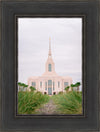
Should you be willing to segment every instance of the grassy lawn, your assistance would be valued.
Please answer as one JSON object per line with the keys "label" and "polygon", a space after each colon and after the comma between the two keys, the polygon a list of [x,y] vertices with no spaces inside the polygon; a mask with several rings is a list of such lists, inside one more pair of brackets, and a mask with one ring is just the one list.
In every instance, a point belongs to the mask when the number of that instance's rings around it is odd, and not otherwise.
{"label": "grassy lawn", "polygon": [[35,110],[39,108],[44,104],[48,103],[50,99],[50,97],[57,106],[57,112],[60,114],[82,114],[82,94],[83,93],[79,92],[78,93],[74,91],[62,94],[63,93],[56,95],[51,96],[45,95],[44,95],[40,92],[24,92],[20,91],[22,92],[18,92],[18,114],[36,114],[35,111]]}
{"label": "grassy lawn", "polygon": [[18,92],[18,114],[34,114],[35,109],[37,109],[40,105],[45,103],[49,101],[49,96],[47,95],[43,95],[42,93],[38,92]]}
{"label": "grassy lawn", "polygon": [[60,114],[82,114],[82,93],[80,92],[78,93],[74,91],[71,92],[63,94],[54,95],[51,97],[55,103],[55,105],[56,103],[58,107],[57,111],[58,110]]}

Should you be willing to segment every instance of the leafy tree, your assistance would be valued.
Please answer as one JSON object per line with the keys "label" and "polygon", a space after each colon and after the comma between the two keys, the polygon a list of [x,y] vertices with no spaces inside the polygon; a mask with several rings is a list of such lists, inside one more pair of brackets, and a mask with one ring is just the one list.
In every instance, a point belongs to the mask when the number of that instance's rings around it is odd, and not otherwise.
{"label": "leafy tree", "polygon": [[78,82],[74,85],[77,87],[77,91],[79,91],[79,86],[81,85],[80,82]]}
{"label": "leafy tree", "polygon": [[23,91],[23,83],[19,82],[18,81],[19,91]]}
{"label": "leafy tree", "polygon": [[24,84],[24,90],[27,90],[28,85]]}
{"label": "leafy tree", "polygon": [[18,82],[19,87],[21,84],[21,82]]}
{"label": "leafy tree", "polygon": [[36,89],[32,86],[30,86],[31,91],[35,91]]}
{"label": "leafy tree", "polygon": [[28,85],[24,84],[25,83],[18,82],[19,90],[20,91],[24,91],[26,87],[27,90]]}
{"label": "leafy tree", "polygon": [[71,86],[67,86],[65,89],[67,93],[68,91],[70,87]]}
{"label": "leafy tree", "polygon": [[23,83],[21,84],[22,88],[22,91],[24,91],[26,86],[27,85]]}
{"label": "leafy tree", "polygon": [[73,87],[75,87],[75,85],[73,84],[71,84],[72,91],[73,91]]}
{"label": "leafy tree", "polygon": [[20,91],[21,89],[21,82],[18,82],[18,87]]}

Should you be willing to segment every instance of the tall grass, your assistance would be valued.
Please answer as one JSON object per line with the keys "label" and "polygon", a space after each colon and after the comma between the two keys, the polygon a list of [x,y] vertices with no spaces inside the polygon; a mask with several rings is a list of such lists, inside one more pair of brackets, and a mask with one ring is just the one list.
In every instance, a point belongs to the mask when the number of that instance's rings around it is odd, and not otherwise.
{"label": "tall grass", "polygon": [[45,103],[49,101],[49,96],[47,95],[43,95],[42,93],[38,92],[24,92],[20,91],[22,92],[18,92],[18,114],[34,114],[35,109],[38,109],[36,108],[40,106],[40,105]]}
{"label": "tall grass", "polygon": [[70,92],[66,94],[61,94],[53,96],[52,97],[52,98],[57,105],[58,106],[58,110],[60,114],[82,114],[82,93],[81,92],[77,92],[73,91],[71,92]]}

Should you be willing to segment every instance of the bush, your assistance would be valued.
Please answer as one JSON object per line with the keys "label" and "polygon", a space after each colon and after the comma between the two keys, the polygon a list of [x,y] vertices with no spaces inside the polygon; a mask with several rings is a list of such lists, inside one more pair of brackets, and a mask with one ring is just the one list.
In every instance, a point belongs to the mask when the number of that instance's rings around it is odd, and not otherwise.
{"label": "bush", "polygon": [[40,92],[35,92],[37,93],[31,92],[18,92],[18,114],[34,114],[35,109],[40,106],[40,105],[49,101],[49,96],[48,95],[44,95]]}
{"label": "bush", "polygon": [[57,94],[63,94],[63,92],[61,91]]}
{"label": "bush", "polygon": [[36,89],[32,86],[30,86],[31,91],[35,91]]}
{"label": "bush", "polygon": [[56,97],[52,97],[54,101],[58,106],[58,110],[60,113],[61,114],[82,114],[82,93],[78,92],[80,93],[74,92],[76,91],[72,91],[66,94],[60,95],[56,95]]}
{"label": "bush", "polygon": [[38,94],[42,94],[43,93],[39,91],[35,92]]}

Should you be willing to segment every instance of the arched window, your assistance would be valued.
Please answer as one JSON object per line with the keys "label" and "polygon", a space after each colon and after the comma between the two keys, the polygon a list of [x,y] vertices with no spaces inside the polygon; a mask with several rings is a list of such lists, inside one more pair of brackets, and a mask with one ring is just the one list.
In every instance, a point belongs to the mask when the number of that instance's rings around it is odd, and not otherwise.
{"label": "arched window", "polygon": [[50,63],[48,66],[48,71],[50,71],[51,73],[52,69],[52,65]]}

